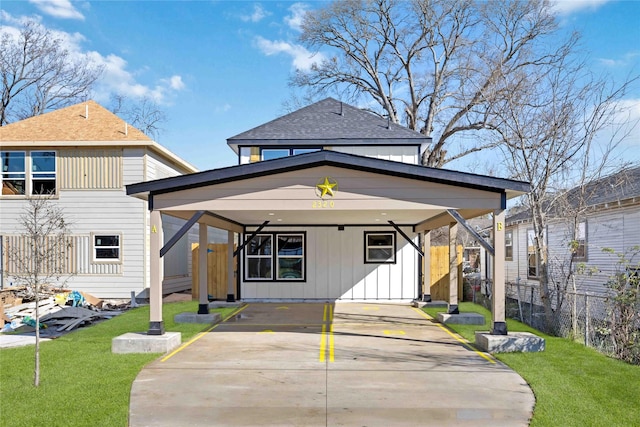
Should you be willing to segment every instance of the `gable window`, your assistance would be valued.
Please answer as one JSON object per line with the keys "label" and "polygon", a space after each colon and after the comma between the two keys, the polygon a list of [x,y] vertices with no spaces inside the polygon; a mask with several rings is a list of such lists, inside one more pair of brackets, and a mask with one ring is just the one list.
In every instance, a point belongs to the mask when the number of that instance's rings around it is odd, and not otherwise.
{"label": "gable window", "polygon": [[513,232],[512,230],[508,230],[506,231],[505,232],[505,260],[509,261],[513,261]]}
{"label": "gable window", "polygon": [[121,261],[121,242],[120,235],[116,234],[93,234],[93,260],[99,262],[106,261]]}
{"label": "gable window", "polygon": [[16,152],[2,151],[0,154],[0,158],[2,170],[2,195],[25,195],[26,175],[26,167],[25,152]]}
{"label": "gable window", "polygon": [[574,252],[574,260],[586,261],[587,257],[586,248],[586,222],[580,222],[575,232],[574,243],[575,241]]}
{"label": "gable window", "polygon": [[396,253],[395,236],[395,232],[365,232],[365,263],[396,263],[395,255]]}
{"label": "gable window", "polygon": [[286,157],[294,155],[303,154],[318,151],[320,151],[320,148],[287,148],[271,149],[263,148],[261,151],[261,156],[262,160],[269,160],[273,159]]}
{"label": "gable window", "polygon": [[245,281],[305,281],[305,233],[286,233],[268,233],[256,235],[245,248]]}
{"label": "gable window", "polygon": [[56,194],[56,153],[53,151],[33,151],[29,152],[9,151],[1,151],[0,156],[2,171],[2,195],[51,195]]}

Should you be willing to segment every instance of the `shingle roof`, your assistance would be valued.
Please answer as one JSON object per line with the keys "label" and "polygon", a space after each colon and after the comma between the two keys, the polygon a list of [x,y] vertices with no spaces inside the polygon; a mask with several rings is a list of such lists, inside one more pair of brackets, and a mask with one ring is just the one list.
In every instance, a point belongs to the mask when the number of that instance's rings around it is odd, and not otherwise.
{"label": "shingle roof", "polygon": [[0,141],[21,141],[26,142],[51,141],[152,141],[149,137],[94,101],[88,101],[36,116],[0,127]]}
{"label": "shingle roof", "polygon": [[[582,201],[587,206],[592,207],[636,198],[640,198],[640,166],[628,168],[605,177],[587,183],[581,192],[581,187],[572,188],[563,195],[562,202],[555,202],[553,207],[550,201],[544,201],[543,209],[549,211],[549,215],[553,217],[562,217],[567,202],[571,206],[577,206]],[[505,222],[512,223],[531,220],[531,210],[525,209],[507,217]]]}
{"label": "shingle roof", "polygon": [[398,144],[418,145],[429,141],[428,137],[400,125],[389,122],[385,119],[371,113],[343,103],[332,98],[328,98],[227,139],[228,144],[235,149],[240,145],[267,145],[290,144],[294,141],[300,145],[305,145],[322,143],[335,145],[344,144],[383,144],[387,145]]}

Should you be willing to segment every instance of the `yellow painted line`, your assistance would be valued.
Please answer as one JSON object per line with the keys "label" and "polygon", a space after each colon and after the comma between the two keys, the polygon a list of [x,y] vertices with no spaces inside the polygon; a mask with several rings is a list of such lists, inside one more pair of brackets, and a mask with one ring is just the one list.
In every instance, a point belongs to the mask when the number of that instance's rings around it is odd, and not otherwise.
{"label": "yellow painted line", "polygon": [[379,309],[379,307],[370,307],[366,306],[362,308],[365,311],[378,311]]}
{"label": "yellow painted line", "polygon": [[328,306],[327,304],[324,305],[323,318],[323,322],[326,322],[327,318],[327,314]]}
{"label": "yellow painted line", "polygon": [[260,332],[257,333],[259,334],[274,334],[276,333],[272,330],[266,329],[268,330],[264,330]]}
{"label": "yellow painted line", "polygon": [[324,362],[325,361],[326,351],[326,324],[323,324],[322,327],[321,339],[320,346],[319,360],[320,362]]}
{"label": "yellow painted line", "polygon": [[219,326],[221,323],[225,322],[230,318],[234,316],[248,307],[248,304],[234,311],[222,320],[223,321],[212,326],[206,330],[198,334],[188,341],[183,344],[175,350],[164,357],[159,361],[164,362],[196,341]]}
{"label": "yellow painted line", "polygon": [[281,307],[277,307],[276,310],[289,310],[289,307],[287,306],[279,306]]}
{"label": "yellow painted line", "polygon": [[329,360],[330,362],[334,362],[334,345],[333,324],[333,306],[330,306],[329,313],[330,311],[329,324]]}
{"label": "yellow painted line", "polygon": [[405,331],[401,330],[385,330],[382,332],[386,335],[406,335]]}
{"label": "yellow painted line", "polygon": [[[495,359],[485,353],[479,351],[471,346],[468,341],[459,335],[454,333],[437,321],[436,325],[448,334],[459,342],[468,349],[474,352],[494,365],[496,363]],[[413,306],[412,309],[419,313],[424,317],[430,320],[434,320],[432,317],[423,311]]]}

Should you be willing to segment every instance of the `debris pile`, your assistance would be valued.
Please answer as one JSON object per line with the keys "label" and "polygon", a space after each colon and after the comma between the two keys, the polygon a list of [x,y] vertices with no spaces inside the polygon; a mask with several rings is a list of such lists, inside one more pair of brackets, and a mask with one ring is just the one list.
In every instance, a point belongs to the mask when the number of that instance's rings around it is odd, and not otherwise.
{"label": "debris pile", "polygon": [[[38,305],[38,312],[40,319],[40,334],[47,337],[56,337],[80,327],[89,325],[99,321],[111,318],[122,313],[121,307],[112,307],[101,300],[87,293],[76,291],[62,291],[55,293],[49,292],[41,296]],[[36,301],[23,302],[23,298],[26,294],[24,289],[12,288],[0,291],[0,332],[6,332],[27,333],[35,331],[35,317]]]}

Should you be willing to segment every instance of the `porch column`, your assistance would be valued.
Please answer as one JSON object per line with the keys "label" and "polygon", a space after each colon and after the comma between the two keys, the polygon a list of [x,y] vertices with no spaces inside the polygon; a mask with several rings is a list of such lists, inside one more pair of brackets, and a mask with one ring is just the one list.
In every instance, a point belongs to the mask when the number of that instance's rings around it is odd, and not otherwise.
{"label": "porch column", "polygon": [[228,242],[227,246],[228,250],[227,261],[228,288],[227,298],[227,302],[235,302],[235,281],[233,265],[234,257],[234,232],[229,230],[228,233]]}
{"label": "porch column", "polygon": [[160,255],[160,251],[163,245],[163,234],[161,213],[153,209],[150,213],[150,286],[149,290],[150,310],[150,321],[148,335],[163,335],[165,331],[162,313],[162,295],[163,269],[163,261]]}
{"label": "porch column", "polygon": [[492,327],[491,334],[498,335],[507,335],[507,328],[505,320],[505,232],[504,228],[505,218],[505,210],[495,210],[493,216],[494,253],[492,267],[493,278],[492,297]]}
{"label": "porch column", "polygon": [[431,264],[431,231],[425,231],[423,241],[424,245],[423,250],[424,254],[423,259],[424,266],[423,271],[423,285],[424,289],[423,296],[423,302],[431,302]]}
{"label": "porch column", "polygon": [[208,225],[199,222],[199,253],[198,262],[199,266],[198,273],[198,278],[199,300],[198,314],[209,314],[208,301]]}
{"label": "porch column", "polygon": [[449,287],[449,305],[448,314],[459,314],[458,303],[458,268],[457,249],[456,245],[458,225],[456,221],[449,224],[449,276],[450,280]]}

